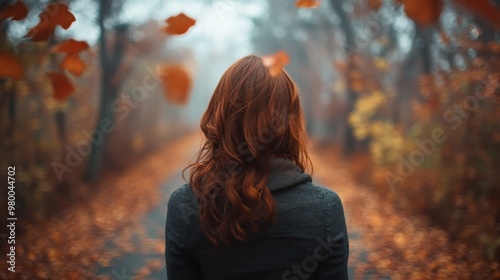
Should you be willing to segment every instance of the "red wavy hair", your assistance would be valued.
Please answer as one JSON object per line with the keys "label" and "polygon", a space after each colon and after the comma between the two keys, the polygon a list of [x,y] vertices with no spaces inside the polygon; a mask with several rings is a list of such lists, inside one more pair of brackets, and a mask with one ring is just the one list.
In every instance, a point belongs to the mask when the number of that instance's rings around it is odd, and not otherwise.
{"label": "red wavy hair", "polygon": [[195,162],[186,167],[190,172],[189,183],[198,200],[200,225],[208,240],[215,245],[221,243],[229,245],[236,240],[246,240],[251,233],[256,233],[266,229],[274,220],[275,204],[272,196],[266,185],[270,174],[270,160],[275,157],[290,158],[303,172],[307,166],[313,167],[306,151],[307,137],[297,87],[289,75],[284,71],[272,77],[259,56],[249,55],[235,62],[222,76],[216,88],[200,123],[201,130],[206,138]]}

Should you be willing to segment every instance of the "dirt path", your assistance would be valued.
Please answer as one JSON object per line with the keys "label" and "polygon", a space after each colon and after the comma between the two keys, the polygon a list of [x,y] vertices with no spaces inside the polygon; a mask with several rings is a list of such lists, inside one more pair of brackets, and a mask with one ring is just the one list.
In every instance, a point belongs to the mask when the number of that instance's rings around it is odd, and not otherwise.
{"label": "dirt path", "polygon": [[336,157],[335,153],[323,150],[316,150],[311,153],[311,157],[314,164],[314,178],[318,179],[320,183],[331,188],[337,192],[342,199],[346,214],[348,230],[355,238],[350,238],[351,254],[349,264],[351,268],[351,276],[357,279],[500,279],[500,272],[498,263],[489,263],[479,250],[458,242],[451,242],[444,231],[430,226],[424,217],[415,216],[397,211],[390,203],[384,203],[384,199],[375,195],[370,186],[359,185],[351,175],[345,162]]}
{"label": "dirt path", "polygon": [[[148,279],[149,275],[155,271],[161,270],[163,266],[164,238],[159,229],[152,233],[154,226],[148,227],[143,224],[149,222],[147,214],[151,215],[166,198],[161,187],[170,178],[178,174],[180,166],[184,166],[192,160],[199,143],[199,134],[195,133],[176,140],[157,152],[135,163],[135,168],[131,168],[122,173],[106,175],[96,186],[73,186],[81,191],[82,201],[43,224],[35,225],[17,240],[16,274],[6,274],[4,268],[0,273],[0,278],[5,279],[133,279]],[[129,254],[140,254],[155,257],[144,259],[144,265],[135,273],[127,267],[128,263],[113,268],[112,261]],[[152,219],[153,226],[159,219]],[[92,194],[89,190],[96,190]]]}
{"label": "dirt path", "polygon": [[[16,275],[0,275],[4,279],[112,279],[116,280],[143,279],[166,279],[164,259],[164,226],[167,200],[171,192],[184,183],[180,169],[193,160],[200,143],[198,133],[180,138],[154,154],[136,163],[135,167],[120,174],[106,176],[94,189],[96,193],[82,193],[83,201],[45,224],[33,226],[33,230],[18,239],[18,262]],[[422,218],[406,216],[395,211],[392,206],[381,203],[368,188],[357,184],[341,161],[325,151],[312,151],[311,155],[314,165],[314,181],[334,189],[341,197],[344,205],[350,238],[350,252],[349,271],[351,279],[489,279],[496,277],[491,272],[496,268],[479,260],[478,252],[471,250],[462,244],[449,243],[444,232],[427,226]],[[87,190],[87,186],[78,186],[83,190]]]}

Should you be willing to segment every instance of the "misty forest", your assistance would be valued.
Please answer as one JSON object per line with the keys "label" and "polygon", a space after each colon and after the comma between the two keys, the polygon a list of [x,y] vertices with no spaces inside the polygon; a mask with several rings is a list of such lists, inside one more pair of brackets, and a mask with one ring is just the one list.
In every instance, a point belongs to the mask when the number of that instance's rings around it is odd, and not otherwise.
{"label": "misty forest", "polygon": [[[236,60],[248,54],[260,55],[270,72],[286,70],[297,83],[309,138],[308,148],[314,167],[312,179],[338,192],[345,208],[350,245],[349,274],[351,279],[500,279],[500,270],[500,4],[499,0],[288,0],[284,1],[202,0],[170,1],[160,0],[4,0],[0,2],[0,168],[4,177],[0,215],[2,223],[15,214],[15,274],[8,270],[4,258],[10,251],[8,227],[0,229],[1,279],[165,279],[165,214],[169,195],[186,181],[180,175],[200,147],[199,121],[223,72]],[[15,193],[15,206],[10,197],[9,189]]]}

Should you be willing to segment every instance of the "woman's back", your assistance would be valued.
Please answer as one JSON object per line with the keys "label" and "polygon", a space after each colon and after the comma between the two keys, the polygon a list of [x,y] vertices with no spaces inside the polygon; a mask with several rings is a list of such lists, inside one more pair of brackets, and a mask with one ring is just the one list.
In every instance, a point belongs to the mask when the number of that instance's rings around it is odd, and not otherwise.
{"label": "woman's back", "polygon": [[258,56],[250,55],[235,62],[222,76],[200,121],[200,127],[204,137],[204,142],[195,162],[189,165],[189,183],[173,193],[169,200],[166,229],[166,254],[167,272],[169,279],[339,279],[347,279],[348,242],[342,205],[337,194],[325,188],[312,184],[311,178],[304,170],[313,166],[307,153],[307,135],[297,86],[285,71],[271,73]]}
{"label": "woman's back", "polygon": [[168,279],[331,279],[347,279],[348,242],[344,214],[340,199],[336,193],[324,187],[313,185],[310,175],[303,173],[291,160],[278,158],[271,161],[271,173],[267,186],[271,192],[276,203],[276,213],[275,222],[264,232],[252,235],[245,241],[236,242],[229,247],[220,246],[216,252],[213,245],[209,242],[200,228],[198,215],[199,205],[193,192],[187,184],[175,191],[170,198],[167,215],[166,252]]}

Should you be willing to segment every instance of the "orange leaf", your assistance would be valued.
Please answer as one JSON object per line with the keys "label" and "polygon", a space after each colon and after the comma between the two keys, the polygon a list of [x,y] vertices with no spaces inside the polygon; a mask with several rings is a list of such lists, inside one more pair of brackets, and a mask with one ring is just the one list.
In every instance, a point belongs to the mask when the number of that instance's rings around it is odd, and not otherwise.
{"label": "orange leaf", "polygon": [[350,87],[353,90],[359,92],[363,90],[363,83],[359,80],[351,80]]}
{"label": "orange leaf", "polygon": [[375,11],[379,10],[379,9],[382,5],[382,0],[368,0],[368,4],[371,9]]}
{"label": "orange leaf", "polygon": [[192,85],[192,81],[191,76],[183,66],[176,64],[166,65],[162,67],[158,70],[158,76],[162,79],[165,92],[166,99],[170,102],[179,104],[183,105],[187,103],[191,89]]}
{"label": "orange leaf", "polygon": [[167,24],[167,26],[162,30],[168,34],[175,35],[180,35],[186,33],[190,27],[194,25],[197,21],[189,17],[183,13],[181,13],[176,16],[170,17],[169,18],[165,20]]}
{"label": "orange leaf", "polygon": [[25,19],[28,13],[28,10],[25,4],[21,1],[17,1],[15,4],[11,5],[8,6],[1,11],[0,12],[0,20],[4,20],[10,18],[13,20],[20,20]]}
{"label": "orange leaf", "polygon": [[56,52],[67,53],[78,53],[89,48],[89,46],[87,42],[83,41],[78,41],[73,39],[69,39],[62,42],[54,48]]}
{"label": "orange leaf", "polygon": [[400,0],[403,2],[405,14],[414,21],[414,22],[423,27],[427,27],[436,24],[439,20],[440,15],[443,7],[443,4],[441,0]]}
{"label": "orange leaf", "polygon": [[271,76],[275,76],[279,75],[282,71],[284,66],[289,63],[289,58],[288,54],[284,51],[279,51],[275,53],[267,56],[262,57],[263,63],[269,70]]}
{"label": "orange leaf", "polygon": [[322,3],[317,0],[297,0],[295,6],[299,8],[315,8],[319,6]]}
{"label": "orange leaf", "polygon": [[2,65],[0,68],[0,77],[10,77],[16,79],[18,79],[22,77],[23,73],[23,71],[21,63],[16,58],[9,54],[1,53],[0,54],[0,65]]}
{"label": "orange leaf", "polygon": [[457,4],[469,10],[476,15],[486,19],[493,23],[497,28],[500,27],[500,8],[493,3],[493,1],[485,0],[454,0]]}
{"label": "orange leaf", "polygon": [[300,8],[315,8],[320,7],[318,6],[322,3],[317,0],[297,0],[297,2],[295,2],[295,7]]}
{"label": "orange leaf", "polygon": [[49,4],[39,16],[40,22],[28,32],[25,36],[27,38],[31,38],[31,40],[36,42],[40,41],[44,41],[48,40],[53,33],[55,29],[58,25],[67,30],[76,19],[74,15],[70,12],[68,6],[64,4]]}
{"label": "orange leaf", "polygon": [[342,72],[346,70],[346,63],[343,61],[335,61],[333,64],[334,69],[335,69],[340,72]]}
{"label": "orange leaf", "polygon": [[78,53],[68,53],[61,62],[59,66],[61,69],[66,70],[73,74],[77,76],[79,76],[83,73],[86,68],[86,66],[79,56]]}
{"label": "orange leaf", "polygon": [[68,98],[73,93],[75,89],[73,85],[65,75],[57,72],[49,72],[48,75],[50,77],[53,90],[53,98],[57,100],[64,100]]}

